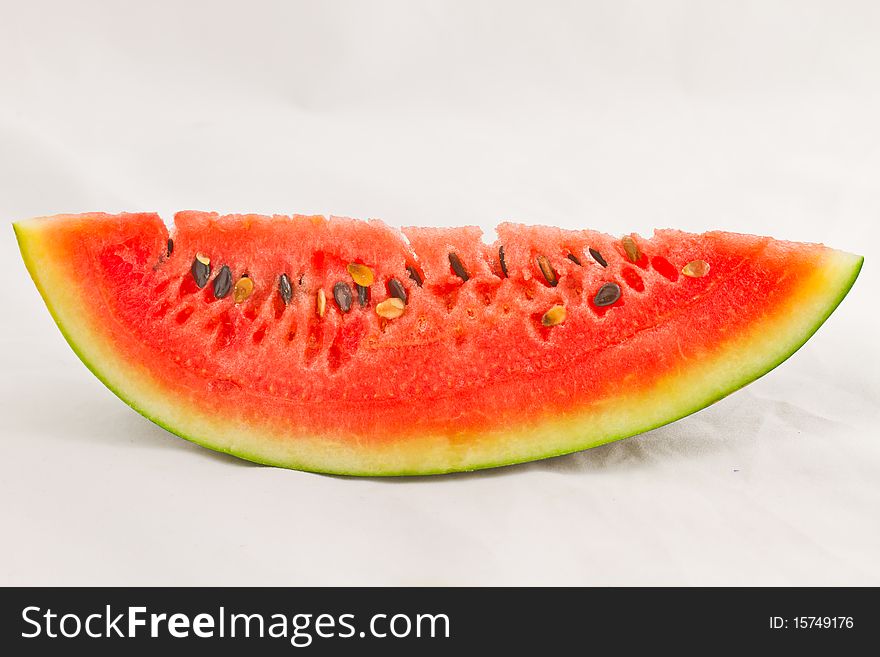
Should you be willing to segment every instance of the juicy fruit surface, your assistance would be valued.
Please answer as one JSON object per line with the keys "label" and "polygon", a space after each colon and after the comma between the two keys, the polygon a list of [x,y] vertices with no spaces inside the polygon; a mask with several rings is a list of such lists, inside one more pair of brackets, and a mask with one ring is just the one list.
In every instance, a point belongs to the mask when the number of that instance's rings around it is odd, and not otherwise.
{"label": "juicy fruit surface", "polygon": [[[203,436],[199,442],[268,462],[333,471],[352,470],[351,466],[334,467],[333,449],[359,448],[393,455],[429,436],[443,444],[425,447],[423,472],[505,463],[504,436],[607,412],[608,406],[623,405],[622,413],[638,416],[639,409],[624,406],[641,395],[662,395],[663,382],[686,376],[697,363],[708,362],[732,336],[748,336],[760,320],[791,311],[806,284],[837,253],[823,247],[720,232],[697,235],[665,230],[648,239],[635,235],[622,239],[596,232],[502,223],[496,244],[485,245],[477,228],[393,230],[381,223],[318,217],[222,216],[185,211],[177,214],[171,235],[157,215],[86,215],[34,220],[22,230],[52,235],[43,252],[66,269],[68,290],[87,314],[87,339],[106,341],[125,363],[132,363],[163,394],[175,397],[177,414],[196,413],[237,426],[243,448]],[[323,465],[261,456],[261,442],[273,455],[289,443],[316,441]],[[844,293],[843,282],[821,293],[832,294],[807,330],[819,324]],[[498,442],[493,461],[469,460],[468,452],[494,453],[486,441]],[[711,390],[712,381],[696,381],[716,397],[731,390]],[[156,419],[176,431],[175,417]],[[556,444],[530,458],[561,451]],[[671,407],[669,420],[684,413]],[[600,294],[610,283],[615,295]],[[589,445],[573,440],[571,449]]]}

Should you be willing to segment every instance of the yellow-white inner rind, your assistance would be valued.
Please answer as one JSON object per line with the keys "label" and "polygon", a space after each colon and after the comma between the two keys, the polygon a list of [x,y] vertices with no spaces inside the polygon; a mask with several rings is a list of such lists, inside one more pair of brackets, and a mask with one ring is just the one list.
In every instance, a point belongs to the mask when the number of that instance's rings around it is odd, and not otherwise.
{"label": "yellow-white inner rind", "polygon": [[114,349],[67,278],[62,260],[53,255],[46,218],[17,222],[14,227],[26,265],[54,319],[76,354],[103,383],[139,413],[175,434],[209,448],[260,463],[320,472],[373,476],[440,473],[492,467],[578,451],[640,433],[688,415],[738,389],[777,366],[803,345],[838,305],[857,278],[863,257],[828,249],[809,277],[800,282],[778,313],[755,320],[748,331],[731,337],[704,359],[688,361],[677,374],[666,377],[648,389],[626,394],[625,403],[617,396],[574,410],[563,418],[547,419],[528,426],[502,427],[492,431],[403,436],[381,443],[288,433],[268,425],[261,427],[209,414],[190,404],[183,405],[144,365],[124,357]]}

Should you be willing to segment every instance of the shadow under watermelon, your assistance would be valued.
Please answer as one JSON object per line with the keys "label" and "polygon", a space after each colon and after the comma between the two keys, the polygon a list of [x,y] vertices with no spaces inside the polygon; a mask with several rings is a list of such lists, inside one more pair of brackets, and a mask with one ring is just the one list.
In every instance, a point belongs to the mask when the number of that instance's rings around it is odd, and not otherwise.
{"label": "shadow under watermelon", "polygon": [[[515,476],[530,471],[569,475],[593,475],[653,469],[665,470],[697,465],[707,460],[729,464],[733,471],[747,463],[761,441],[780,439],[806,428],[832,433],[838,424],[805,408],[786,402],[762,397],[749,390],[742,390],[688,417],[642,434],[583,451],[542,460],[469,472],[452,473],[444,475],[404,477],[368,477],[360,479],[391,484],[450,481],[464,479]],[[67,395],[66,404],[56,404],[49,415],[42,403],[19,405],[16,410],[18,421],[64,440],[155,450],[178,450],[232,466],[256,468],[269,467],[205,448],[179,437],[124,406],[108,390],[96,395],[89,385],[85,390]],[[775,418],[778,424],[771,433],[764,429],[765,423]],[[359,479],[345,476],[324,475],[347,481]],[[22,399],[39,399],[26,394]],[[779,436],[781,426],[785,433]]]}

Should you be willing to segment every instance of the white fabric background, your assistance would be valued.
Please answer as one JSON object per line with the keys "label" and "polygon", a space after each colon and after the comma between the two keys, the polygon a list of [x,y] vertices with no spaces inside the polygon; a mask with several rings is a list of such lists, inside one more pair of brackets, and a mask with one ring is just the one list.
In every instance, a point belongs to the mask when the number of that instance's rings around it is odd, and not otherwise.
{"label": "white fabric background", "polygon": [[[0,584],[880,584],[880,466],[877,284],[880,150],[880,6],[873,2],[256,2],[0,2],[0,219],[1,285]],[[385,481],[346,479],[259,467],[198,448],[163,431],[123,405],[79,363],[50,319],[20,260],[9,222],[26,216],[77,211],[159,210],[165,217],[182,208],[269,212],[318,212],[382,218],[395,225],[478,223],[488,230],[504,219],[643,233],[665,225],[698,231],[720,228],[823,243],[867,255],[863,274],[846,302],[805,348],[767,377],[695,416],[639,437],[571,456],[476,474]]]}

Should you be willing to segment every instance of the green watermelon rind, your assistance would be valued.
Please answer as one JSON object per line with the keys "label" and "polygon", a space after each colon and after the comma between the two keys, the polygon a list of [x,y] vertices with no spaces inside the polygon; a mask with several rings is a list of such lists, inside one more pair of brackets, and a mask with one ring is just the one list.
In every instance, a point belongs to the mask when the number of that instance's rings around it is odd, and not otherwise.
{"label": "green watermelon rind", "polygon": [[[864,261],[863,257],[830,250],[833,265],[842,270],[823,295],[824,299],[814,317],[798,331],[777,340],[776,356],[743,371],[741,375],[713,386],[697,379],[692,382],[693,394],[688,396],[688,404],[670,407],[668,415],[641,423],[634,421],[624,430],[579,440],[575,437],[562,448],[530,451],[506,458],[488,459],[464,467],[442,464],[416,468],[390,469],[357,469],[328,467],[299,460],[269,458],[251,450],[227,447],[179,429],[172,423],[149,411],[135,399],[114,384],[100,366],[87,356],[77,340],[66,327],[52,299],[44,288],[37,270],[38,265],[33,256],[26,222],[16,222],[13,226],[25,264],[49,311],[65,339],[79,359],[106,387],[134,410],[167,431],[198,445],[263,465],[284,467],[326,474],[356,476],[410,476],[442,474],[499,467],[570,454],[647,432],[674,422],[705,408],[763,376],[788,359],[812,337],[840,304],[855,283]],[[578,425],[587,426],[594,417],[586,413],[580,421],[569,421],[564,431],[569,435],[576,435]],[[553,432],[552,422],[536,424],[531,430],[537,433]],[[528,427],[519,431],[531,431]]]}

